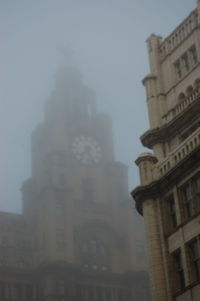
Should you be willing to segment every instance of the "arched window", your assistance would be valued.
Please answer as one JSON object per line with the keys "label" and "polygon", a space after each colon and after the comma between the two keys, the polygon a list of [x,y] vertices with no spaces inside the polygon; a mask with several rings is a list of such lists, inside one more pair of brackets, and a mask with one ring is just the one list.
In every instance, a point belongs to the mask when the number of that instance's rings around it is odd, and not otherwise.
{"label": "arched window", "polygon": [[80,249],[81,257],[81,262],[84,269],[86,269],[96,271],[104,271],[104,272],[109,270],[109,265],[108,254],[107,250],[102,242],[98,240],[94,239],[89,239],[91,240],[83,241],[81,244],[81,251]]}
{"label": "arched window", "polygon": [[193,87],[192,86],[188,86],[187,91],[186,89],[187,96],[190,96],[194,91]]}
{"label": "arched window", "polygon": [[178,97],[178,101],[179,103],[185,100],[186,97],[184,93],[180,93]]}

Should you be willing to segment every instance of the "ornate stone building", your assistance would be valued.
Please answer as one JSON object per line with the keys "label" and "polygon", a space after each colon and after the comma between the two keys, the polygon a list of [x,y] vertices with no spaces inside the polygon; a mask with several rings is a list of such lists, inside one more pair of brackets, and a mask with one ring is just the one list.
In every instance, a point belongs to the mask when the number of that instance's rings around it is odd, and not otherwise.
{"label": "ornate stone building", "polygon": [[32,136],[32,177],[23,184],[23,214],[0,213],[0,300],[39,301],[115,301],[148,300],[148,282],[145,270],[143,247],[139,231],[133,227],[141,227],[140,223],[134,220],[130,199],[128,199],[127,170],[126,166],[114,160],[112,136],[112,122],[108,115],[97,112],[94,93],[83,84],[79,71],[74,67],[69,65],[58,72],[55,89],[45,107],[45,121],[37,127]]}
{"label": "ornate stone building", "polygon": [[200,301],[200,1],[198,0],[196,9],[168,36],[163,40],[160,36],[153,35],[147,40],[150,65],[150,74],[144,78],[143,83],[146,89],[147,102],[150,124],[150,129],[142,135],[141,140],[144,146],[152,149],[153,153],[142,153],[136,161],[140,171],[141,185],[133,190],[132,195],[136,202],[137,211],[143,215],[145,224],[148,247],[150,275],[152,291],[154,301],[174,301]]}

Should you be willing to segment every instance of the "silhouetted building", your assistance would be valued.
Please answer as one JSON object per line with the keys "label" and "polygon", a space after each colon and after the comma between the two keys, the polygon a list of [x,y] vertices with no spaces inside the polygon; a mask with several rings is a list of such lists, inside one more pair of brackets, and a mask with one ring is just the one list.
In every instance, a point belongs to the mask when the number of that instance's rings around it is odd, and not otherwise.
{"label": "silhouetted building", "polygon": [[146,89],[150,125],[150,129],[142,135],[141,140],[143,145],[153,150],[153,154],[147,152],[140,155],[136,161],[140,171],[141,185],[132,191],[132,195],[136,201],[137,210],[144,216],[149,256],[150,275],[153,297],[153,301],[174,301],[200,301],[200,1],[197,1],[197,8],[165,39],[155,35],[151,35],[147,42],[148,46],[150,66],[150,74],[144,78],[143,82]]}
{"label": "silhouetted building", "polygon": [[131,203],[128,198],[127,169],[125,165],[114,160],[112,136],[112,122],[108,115],[97,113],[94,93],[83,84],[79,71],[75,68],[69,65],[58,72],[55,89],[46,105],[45,114],[45,121],[37,127],[32,136],[32,177],[22,186],[23,198],[23,214],[0,213],[0,300],[21,300],[28,301],[32,300],[51,301],[113,301],[148,300],[148,280],[145,270],[144,249],[140,229],[135,229],[133,214]]}

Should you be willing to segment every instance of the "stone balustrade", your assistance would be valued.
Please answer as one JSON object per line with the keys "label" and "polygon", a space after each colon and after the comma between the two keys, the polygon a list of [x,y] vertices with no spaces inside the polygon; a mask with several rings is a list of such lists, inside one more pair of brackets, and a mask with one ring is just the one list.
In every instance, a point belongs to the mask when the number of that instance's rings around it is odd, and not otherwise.
{"label": "stone balustrade", "polygon": [[186,39],[197,26],[198,24],[198,14],[197,10],[195,10],[175,29],[177,30],[173,31],[171,35],[169,36],[161,43],[160,48],[160,55],[162,60],[164,60],[166,56],[172,52],[177,46],[179,46],[182,41]]}
{"label": "stone balustrade", "polygon": [[200,89],[196,90],[194,90],[194,92],[188,96],[183,100],[170,110],[169,110],[167,114],[163,116],[164,121],[165,123],[170,121],[184,111],[190,105],[196,101],[200,100]]}
{"label": "stone balustrade", "polygon": [[200,128],[198,128],[195,132],[179,145],[174,151],[170,153],[167,159],[160,163],[157,163],[156,171],[156,175],[160,177],[164,175],[166,173],[172,168],[176,165],[182,160],[191,152],[196,148],[200,146]]}

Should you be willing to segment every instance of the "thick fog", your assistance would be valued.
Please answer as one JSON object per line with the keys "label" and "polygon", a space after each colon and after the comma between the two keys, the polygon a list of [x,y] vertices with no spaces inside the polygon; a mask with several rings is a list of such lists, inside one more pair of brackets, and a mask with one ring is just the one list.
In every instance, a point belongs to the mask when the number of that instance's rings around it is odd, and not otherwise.
{"label": "thick fog", "polygon": [[30,137],[32,130],[43,120],[44,104],[53,90],[56,71],[70,58],[82,73],[84,83],[95,92],[99,111],[107,112],[113,118],[113,128],[116,160],[123,162],[129,167],[129,182],[130,190],[139,183],[138,171],[134,163],[137,156],[143,149],[138,138],[148,127],[148,122],[144,89],[141,83],[142,78],[148,73],[148,60],[145,42],[146,38],[152,33],[158,34],[164,37],[169,34],[196,5],[196,1],[180,0],[100,0],[1,0],[0,5],[1,51],[0,49],[1,102],[0,135],[1,139],[0,160],[0,189],[1,193],[0,204],[0,210],[21,211],[21,197],[20,188],[22,184],[31,174],[31,160]]}

